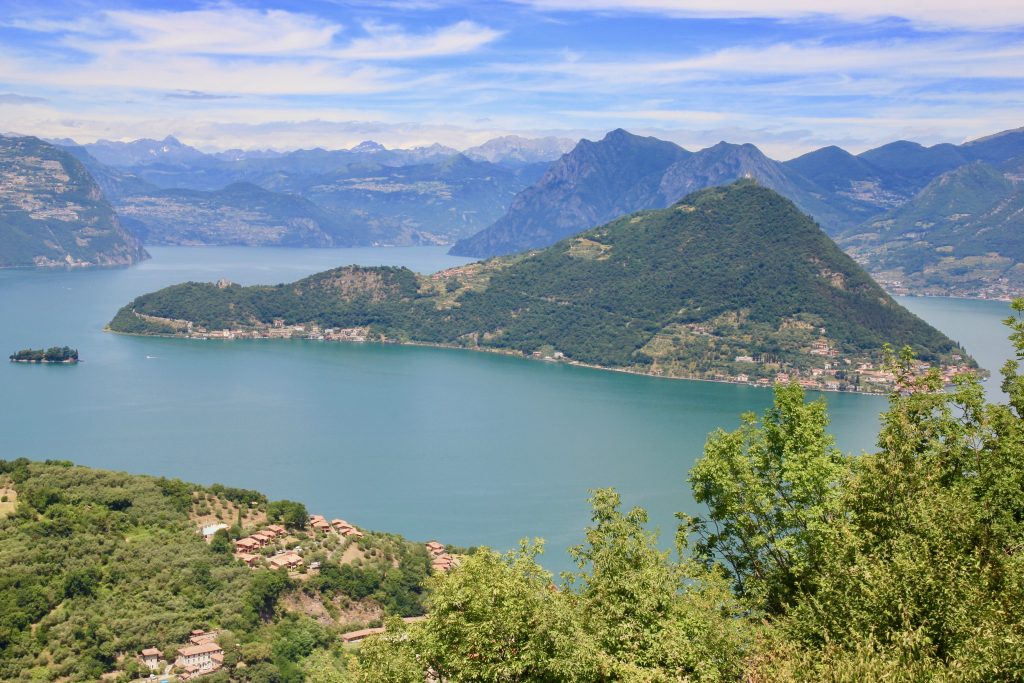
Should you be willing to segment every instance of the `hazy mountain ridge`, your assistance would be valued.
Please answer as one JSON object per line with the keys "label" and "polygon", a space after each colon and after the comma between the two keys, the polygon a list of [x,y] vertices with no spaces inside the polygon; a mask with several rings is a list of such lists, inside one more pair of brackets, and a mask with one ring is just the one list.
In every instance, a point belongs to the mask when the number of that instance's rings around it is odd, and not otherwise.
{"label": "hazy mountain ridge", "polygon": [[1024,182],[985,162],[975,161],[945,173],[931,182],[908,202],[864,224],[840,239],[844,247],[891,289],[913,293],[1004,297],[1024,292]]}
{"label": "hazy mountain ridge", "polygon": [[138,240],[124,229],[102,191],[81,162],[65,150],[33,137],[0,137],[0,267],[76,267],[129,265],[148,257]]}
{"label": "hazy mountain ridge", "polygon": [[116,204],[116,208],[127,224],[148,244],[192,246],[210,244],[253,246],[352,246],[364,238],[338,217],[325,211],[310,201],[296,195],[271,192],[250,183],[236,183],[217,191],[166,189],[122,197]]}
{"label": "hazy mountain ridge", "polygon": [[552,162],[573,149],[578,142],[568,138],[561,138],[552,136],[535,139],[526,138],[515,135],[509,135],[492,139],[480,145],[466,149],[462,153],[472,159],[513,166],[543,162]]}
{"label": "hazy mountain ridge", "polygon": [[[67,148],[86,164],[115,205],[144,238],[163,244],[277,244],[281,240],[294,246],[321,246],[443,244],[476,232],[501,216],[516,193],[536,180],[548,164],[519,161],[502,165],[471,158],[439,144],[403,150],[390,150],[370,140],[347,150],[298,150],[286,153],[233,151],[208,155],[168,137],[164,141],[142,140],[129,143],[105,141]],[[222,194],[224,189],[240,184],[254,185],[281,197],[262,196],[259,210],[251,213],[231,199],[238,193]],[[299,208],[292,194],[316,205]],[[247,215],[254,219],[249,236],[244,233]],[[518,139],[515,144],[529,148],[530,140]],[[177,227],[171,218],[181,218]]]}
{"label": "hazy mountain ridge", "polygon": [[728,379],[774,379],[779,371],[823,388],[861,386],[836,369],[879,360],[883,343],[911,344],[924,359],[950,361],[963,352],[949,339],[898,305],[808,217],[775,192],[747,181],[695,193],[671,208],[637,213],[540,250],[476,263],[423,277],[406,269],[343,267],[288,285],[247,287],[187,283],[144,295],[119,311],[110,327],[123,332],[178,334],[187,320],[194,335],[227,328],[242,336],[269,334],[275,319],[310,330],[358,329],[370,337],[544,354],[592,364],[660,375]]}

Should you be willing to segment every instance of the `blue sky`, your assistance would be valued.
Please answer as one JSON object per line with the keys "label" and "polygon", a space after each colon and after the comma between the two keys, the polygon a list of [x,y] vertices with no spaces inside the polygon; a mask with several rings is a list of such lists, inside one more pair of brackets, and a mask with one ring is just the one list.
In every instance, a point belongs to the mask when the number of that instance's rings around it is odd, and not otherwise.
{"label": "blue sky", "polygon": [[1024,125],[1024,1],[864,0],[508,0],[504,2],[458,2],[443,0],[335,0],[106,2],[5,0],[0,25],[0,131],[89,140],[174,136],[204,149],[247,148],[348,147],[369,137],[392,147],[441,142],[461,149],[505,133],[595,138],[616,127],[673,140],[693,150],[725,140],[756,143],[775,158],[786,158],[831,143],[857,152],[900,137],[925,143],[954,142]]}

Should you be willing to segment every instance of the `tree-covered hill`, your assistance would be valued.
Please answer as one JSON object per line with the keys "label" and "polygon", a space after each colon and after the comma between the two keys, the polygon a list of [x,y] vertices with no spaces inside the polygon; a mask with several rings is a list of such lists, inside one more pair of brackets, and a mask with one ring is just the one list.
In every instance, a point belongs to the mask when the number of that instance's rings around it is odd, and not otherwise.
{"label": "tree-covered hill", "polygon": [[370,336],[562,357],[584,363],[682,377],[773,379],[779,371],[858,388],[855,365],[877,362],[883,344],[910,345],[928,362],[949,361],[962,354],[956,344],[894,302],[793,203],[751,181],[696,192],[668,209],[638,213],[582,233],[543,250],[473,264],[424,278],[405,269],[348,267],[322,273],[289,285],[246,287],[187,283],[142,296],[121,310],[109,326],[117,332],[195,334],[224,329],[261,336],[273,325],[314,325],[319,329],[368,328]]}
{"label": "tree-covered hill", "polygon": [[75,267],[129,265],[148,256],[136,238],[124,229],[95,181],[80,161],[66,151],[33,137],[0,137],[0,267]]}

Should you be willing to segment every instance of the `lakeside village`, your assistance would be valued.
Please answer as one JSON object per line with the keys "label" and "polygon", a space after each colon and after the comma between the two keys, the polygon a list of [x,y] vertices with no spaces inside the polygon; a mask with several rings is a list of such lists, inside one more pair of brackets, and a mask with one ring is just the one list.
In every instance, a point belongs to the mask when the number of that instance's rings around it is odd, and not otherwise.
{"label": "lakeside village", "polygon": [[[672,378],[734,383],[766,388],[795,381],[805,390],[816,391],[868,393],[887,393],[895,387],[896,377],[887,369],[871,362],[854,362],[847,358],[841,358],[838,350],[821,329],[821,336],[808,342],[800,351],[800,356],[808,361],[799,367],[765,355],[740,355],[723,359],[711,370],[697,374],[690,368],[658,357],[648,368],[606,368],[573,360],[551,347],[532,352],[529,356],[538,360]],[[335,342],[373,342],[392,343],[396,341],[373,333],[369,327],[321,328],[316,322],[286,325],[283,319],[274,319],[271,324],[259,324],[246,328],[211,330],[188,321],[150,316],[134,312],[139,318],[174,329],[177,336],[200,340],[270,339],[302,339]],[[945,384],[949,385],[957,375],[977,371],[968,365],[960,355],[953,355],[951,363],[941,365],[939,369]],[[685,325],[688,336],[707,339],[715,336],[714,330],[702,324]],[[930,363],[919,361],[914,366],[915,373],[923,374],[932,368]],[[506,349],[472,347],[476,350],[514,355],[522,355]],[[647,346],[655,349],[660,334]],[[433,346],[452,346],[443,344],[422,344]]]}
{"label": "lakeside village", "polygon": [[[306,557],[314,555],[335,559],[341,564],[356,563],[366,555],[359,542],[366,534],[343,519],[326,520],[322,515],[312,514],[303,529],[291,529],[279,524],[259,524],[258,530],[233,541],[233,556],[250,568],[287,572],[290,579],[302,582],[318,574],[321,563],[317,561],[306,562]],[[219,642],[220,631],[196,629],[191,632],[188,642],[164,650],[154,647],[145,648],[137,654],[138,661],[150,674],[150,678],[158,676],[160,681],[188,681],[216,672],[224,666],[225,651]],[[445,545],[433,540],[424,544],[431,559],[431,567],[434,572],[446,572],[460,565],[460,557],[449,553]],[[345,644],[356,644],[370,636],[385,632],[383,625],[350,631],[340,635]],[[199,530],[208,544],[219,532],[230,528],[225,522],[203,523]],[[404,622],[413,623],[427,617],[403,617]]]}

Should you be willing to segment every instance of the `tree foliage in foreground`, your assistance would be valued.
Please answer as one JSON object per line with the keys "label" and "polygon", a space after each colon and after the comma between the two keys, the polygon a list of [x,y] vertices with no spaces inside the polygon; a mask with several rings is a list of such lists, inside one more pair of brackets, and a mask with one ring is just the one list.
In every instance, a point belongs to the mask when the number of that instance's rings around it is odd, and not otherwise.
{"label": "tree foliage in foreground", "polygon": [[[584,543],[571,551],[579,568],[558,588],[535,563],[536,547],[505,557],[483,550],[449,575],[432,579],[431,618],[424,623],[392,631],[365,646],[358,681],[380,680],[384,672],[396,672],[394,680],[420,681],[428,674],[442,681],[866,681],[970,681],[1019,680],[1024,669],[1024,378],[1015,359],[1002,370],[1008,404],[987,403],[978,379],[965,375],[947,392],[937,372],[915,378],[909,350],[889,359],[900,380],[883,420],[875,453],[845,457],[834,446],[823,401],[807,402],[799,386],[778,387],[773,407],[760,417],[746,414],[735,432],[715,431],[690,475],[696,499],[708,507],[704,518],[683,517],[675,561],[657,548],[643,510],[620,511],[618,495],[608,489],[593,492],[594,513]],[[1024,321],[1007,319],[1019,359],[1024,359]],[[1024,301],[1016,301],[1013,310],[1024,314]]]}

